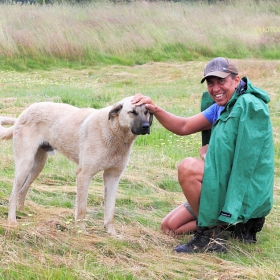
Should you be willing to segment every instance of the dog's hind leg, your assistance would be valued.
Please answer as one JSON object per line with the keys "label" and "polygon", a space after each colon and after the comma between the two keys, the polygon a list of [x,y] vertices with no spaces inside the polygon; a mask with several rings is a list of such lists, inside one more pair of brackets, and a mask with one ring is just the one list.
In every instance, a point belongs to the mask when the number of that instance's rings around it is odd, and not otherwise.
{"label": "dog's hind leg", "polygon": [[23,159],[20,161],[16,162],[14,183],[11,196],[10,197],[9,205],[8,218],[8,223],[12,225],[12,224],[16,224],[16,213],[17,205],[19,194],[22,188],[27,189],[29,188],[30,182],[30,172],[32,168],[33,164],[33,160],[31,159]]}
{"label": "dog's hind leg", "polygon": [[104,171],[103,175],[104,185],[104,207],[105,205],[104,214],[104,226],[107,230],[108,234],[112,235],[116,235],[114,224],[114,214],[116,199],[119,181],[122,173],[122,170],[110,169]]}
{"label": "dog's hind leg", "polygon": [[30,186],[33,182],[38,176],[44,167],[46,161],[48,156],[46,152],[43,150],[39,148],[34,158],[34,162],[29,174],[29,179],[21,188],[19,192],[18,201],[18,208],[19,210],[23,210],[24,208],[24,203],[28,190]]}
{"label": "dog's hind leg", "polygon": [[43,168],[47,158],[47,153],[39,148],[35,155],[36,156],[31,156],[32,154],[27,157],[23,157],[22,155],[20,159],[16,159],[15,176],[13,190],[10,199],[9,205],[8,222],[11,224],[16,224],[16,214],[17,204],[19,205],[19,209],[23,211],[24,205],[24,201],[28,190],[31,184],[37,177]]}

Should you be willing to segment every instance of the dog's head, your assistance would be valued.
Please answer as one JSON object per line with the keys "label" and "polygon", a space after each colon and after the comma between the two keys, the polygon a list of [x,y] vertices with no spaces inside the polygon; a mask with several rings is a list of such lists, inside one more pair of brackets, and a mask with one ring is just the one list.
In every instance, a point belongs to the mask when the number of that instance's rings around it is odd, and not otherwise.
{"label": "dog's head", "polygon": [[119,122],[120,127],[129,128],[133,134],[138,135],[150,134],[150,128],[152,124],[153,118],[153,114],[150,113],[148,109],[145,108],[145,105],[137,106],[131,103],[132,97],[128,97],[115,104],[111,109],[109,113],[109,120],[115,120],[117,117]]}

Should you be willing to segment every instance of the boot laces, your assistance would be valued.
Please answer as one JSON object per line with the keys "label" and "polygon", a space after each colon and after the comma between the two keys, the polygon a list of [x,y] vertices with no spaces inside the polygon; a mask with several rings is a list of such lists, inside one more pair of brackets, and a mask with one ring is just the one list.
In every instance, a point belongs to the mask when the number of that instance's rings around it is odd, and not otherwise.
{"label": "boot laces", "polygon": [[207,241],[206,240],[206,238],[202,233],[196,232],[193,237],[188,243],[190,245],[197,244],[203,242]]}

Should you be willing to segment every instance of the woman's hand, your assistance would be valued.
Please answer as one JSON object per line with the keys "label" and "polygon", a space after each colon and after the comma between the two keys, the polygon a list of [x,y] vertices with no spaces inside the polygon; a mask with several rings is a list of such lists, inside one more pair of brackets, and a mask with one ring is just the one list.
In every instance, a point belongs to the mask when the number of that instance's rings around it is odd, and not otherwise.
{"label": "woman's hand", "polygon": [[200,156],[204,162],[205,160],[208,147],[208,144],[206,145],[202,147],[201,147],[199,152],[200,154]]}
{"label": "woman's hand", "polygon": [[158,107],[159,106],[155,105],[151,98],[147,96],[142,95],[141,93],[137,93],[133,98],[132,100],[132,104],[135,104],[137,106],[141,106],[139,105],[145,104],[145,106],[150,112],[151,113],[155,113],[157,111]]}

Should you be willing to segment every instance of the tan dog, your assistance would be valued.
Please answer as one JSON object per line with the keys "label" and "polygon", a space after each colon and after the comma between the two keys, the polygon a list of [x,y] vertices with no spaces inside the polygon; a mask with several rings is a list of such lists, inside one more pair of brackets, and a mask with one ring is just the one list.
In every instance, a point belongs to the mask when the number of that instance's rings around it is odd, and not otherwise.
{"label": "tan dog", "polygon": [[105,200],[104,225],[109,234],[116,235],[113,220],[118,184],[122,173],[127,166],[133,143],[137,136],[141,134],[149,134],[152,121],[152,114],[143,106],[136,106],[131,103],[132,96],[122,100],[113,106],[97,110],[89,108],[81,109],[66,104],[47,102],[33,104],[21,113],[18,119],[4,117],[0,117],[0,125],[14,124],[14,126],[7,128],[0,126],[0,139],[13,139],[13,144],[15,159],[15,179],[9,205],[8,222],[16,225],[16,207],[22,210],[27,192],[31,184],[37,177],[42,170],[46,161],[48,153],[60,152],[69,159],[78,164],[77,175],[77,188],[75,218],[76,224],[85,232],[85,220],[89,184],[94,175],[103,170],[104,187],[105,191],[104,200]]}

